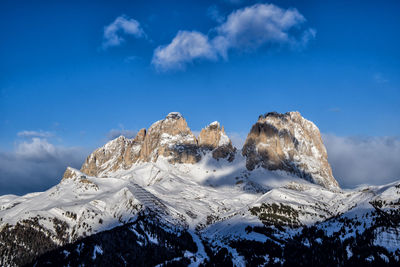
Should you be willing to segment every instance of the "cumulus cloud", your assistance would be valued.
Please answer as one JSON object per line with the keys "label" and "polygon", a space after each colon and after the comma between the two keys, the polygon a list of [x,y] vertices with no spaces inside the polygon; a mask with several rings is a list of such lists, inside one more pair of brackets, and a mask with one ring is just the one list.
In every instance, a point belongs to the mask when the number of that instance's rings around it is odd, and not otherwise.
{"label": "cumulus cloud", "polygon": [[184,69],[187,64],[191,63],[195,60],[200,59],[206,59],[213,60],[217,59],[215,51],[209,41],[208,36],[196,31],[179,31],[170,44],[164,46],[160,46],[156,48],[152,61],[152,64],[154,64],[158,70],[180,69]]}
{"label": "cumulus cloud", "polygon": [[110,24],[104,27],[103,39],[102,48],[106,49],[110,47],[117,46],[121,45],[125,40],[122,36],[124,34],[133,36],[139,38],[146,36],[138,21],[135,20],[124,15],[118,17]]}
{"label": "cumulus cloud", "polygon": [[56,155],[57,151],[56,147],[45,139],[35,137],[29,142],[25,141],[18,144],[16,151],[16,155],[24,158],[31,159],[36,159],[40,160],[45,159],[52,157]]}
{"label": "cumulus cloud", "polygon": [[54,134],[50,132],[46,131],[33,131],[25,130],[17,133],[17,136],[22,137],[30,138],[35,137],[48,138],[54,136]]}
{"label": "cumulus cloud", "polygon": [[[225,21],[216,27],[210,30],[210,36],[194,31],[180,31],[175,37],[169,45],[157,47],[154,53],[152,62],[155,67],[162,70],[177,69],[183,69],[187,64],[199,59],[214,60],[221,58],[227,59],[229,50],[235,50],[252,51],[267,45],[287,45],[293,48],[304,48],[316,35],[316,31],[310,28],[302,29],[302,26],[307,19],[295,9],[283,9],[272,4],[255,4],[255,5],[239,9],[228,15]],[[211,9],[210,14],[217,18],[219,13],[215,10]]]}
{"label": "cumulus cloud", "polygon": [[87,152],[80,148],[57,146],[48,142],[45,138],[34,137],[32,140],[19,142],[15,150],[10,152],[0,151],[0,195],[7,194],[25,194],[30,192],[41,191],[45,190],[59,182],[67,166],[79,168],[83,162]]}
{"label": "cumulus cloud", "polygon": [[369,138],[353,137],[341,137],[330,134],[324,134],[323,139],[327,149],[328,155],[328,160],[332,167],[334,175],[342,187],[348,188],[354,187],[360,184],[372,184],[377,185],[392,182],[390,181],[400,180],[400,138],[396,137],[373,137]]}
{"label": "cumulus cloud", "polygon": [[257,48],[266,43],[285,43],[290,42],[292,37],[289,34],[289,30],[305,22],[305,18],[295,9],[282,9],[272,4],[258,4],[232,12],[228,17],[226,21],[216,29],[219,35],[225,39],[228,46],[224,49],[228,49],[232,47],[248,49]]}

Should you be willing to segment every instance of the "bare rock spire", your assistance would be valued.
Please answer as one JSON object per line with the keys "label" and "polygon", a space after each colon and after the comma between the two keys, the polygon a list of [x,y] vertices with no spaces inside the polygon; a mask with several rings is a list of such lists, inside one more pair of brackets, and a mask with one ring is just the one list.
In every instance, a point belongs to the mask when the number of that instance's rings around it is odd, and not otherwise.
{"label": "bare rock spire", "polygon": [[201,157],[197,150],[197,142],[196,138],[188,126],[186,121],[180,113],[176,112],[172,112],[167,115],[165,119],[155,122],[149,129],[144,140],[140,155],[140,160],[147,162],[155,162],[161,156],[168,158],[170,163],[195,163],[199,161]]}
{"label": "bare rock spire", "polygon": [[312,182],[325,187],[340,187],[332,174],[332,171],[327,159],[327,153],[318,128],[311,122],[303,118],[299,112],[290,112],[283,114],[272,112],[259,117],[257,123],[253,125],[243,147],[242,153],[246,158],[246,165],[247,169],[252,170],[258,167],[262,167],[271,170],[284,170],[295,174]]}
{"label": "bare rock spire", "polygon": [[237,149],[232,146],[232,142],[226,134],[223,127],[220,126],[219,122],[215,121],[204,128],[201,131],[198,138],[198,144],[201,149],[210,150],[212,151],[213,158],[218,159],[225,158],[229,161],[233,161],[236,150]]}

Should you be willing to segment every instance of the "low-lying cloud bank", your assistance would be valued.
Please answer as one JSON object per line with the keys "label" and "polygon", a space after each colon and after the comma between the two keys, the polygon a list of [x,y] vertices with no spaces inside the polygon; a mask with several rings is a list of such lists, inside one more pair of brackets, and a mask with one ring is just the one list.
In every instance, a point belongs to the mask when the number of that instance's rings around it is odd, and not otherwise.
{"label": "low-lying cloud bank", "polygon": [[[16,194],[20,195],[37,191],[43,191],[58,183],[67,166],[79,168],[90,151],[82,148],[57,146],[49,142],[45,137],[34,137],[19,142],[14,151],[8,152],[0,151],[0,195],[7,194]],[[341,137],[330,134],[323,134],[323,140],[328,152],[328,159],[332,167],[334,176],[343,188],[353,188],[361,184],[369,184],[378,185],[400,180],[400,137]],[[228,134],[236,147],[241,148],[245,139],[245,134],[228,132]],[[107,138],[112,138],[122,134],[132,138],[136,132],[125,130],[111,130]]]}
{"label": "low-lying cloud bank", "polygon": [[20,195],[37,191],[43,191],[60,182],[63,173],[68,165],[79,169],[84,160],[87,152],[81,148],[67,147],[57,146],[51,143],[45,138],[34,137],[31,140],[20,142],[14,151],[8,152],[0,151],[0,195],[7,194],[15,194]]}
{"label": "low-lying cloud bank", "polygon": [[393,181],[400,180],[400,137],[341,137],[330,134],[324,134],[323,138],[328,154],[328,160],[332,167],[334,176],[343,188],[352,188],[361,184],[369,184],[376,185],[388,183]]}
{"label": "low-lying cloud bank", "polygon": [[[328,160],[332,168],[334,176],[342,188],[354,188],[359,185],[365,184],[376,185],[381,185],[400,180],[400,137],[342,137],[331,134],[321,134],[328,153]],[[241,149],[247,135],[242,133],[228,132],[227,134],[231,139],[234,146]]]}

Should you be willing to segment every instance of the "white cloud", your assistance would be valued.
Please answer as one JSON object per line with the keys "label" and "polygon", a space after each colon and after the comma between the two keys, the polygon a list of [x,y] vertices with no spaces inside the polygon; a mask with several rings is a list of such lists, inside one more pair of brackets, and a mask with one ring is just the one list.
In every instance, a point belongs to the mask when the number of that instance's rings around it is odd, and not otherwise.
{"label": "white cloud", "polygon": [[25,130],[17,133],[18,136],[21,137],[25,137],[29,138],[34,137],[39,137],[44,138],[53,137],[54,135],[53,133],[46,131],[31,131]]}
{"label": "white cloud", "polygon": [[211,45],[209,41],[207,36],[201,33],[194,31],[179,31],[171,43],[165,46],[160,46],[156,48],[152,61],[152,64],[159,70],[163,71],[173,69],[184,69],[187,64],[191,63],[195,60],[199,59],[203,59],[216,60],[217,58],[215,51]]}
{"label": "white cloud", "polygon": [[353,137],[340,137],[330,134],[324,134],[323,139],[327,149],[328,155],[328,160],[332,167],[334,176],[342,187],[353,187],[360,184],[373,184],[377,185],[392,182],[390,181],[400,180],[400,139],[396,137],[373,137],[369,138]]}
{"label": "white cloud", "polygon": [[16,155],[22,157],[27,158],[42,159],[50,157],[55,156],[58,152],[53,144],[51,144],[45,139],[35,137],[29,142],[25,141],[18,144],[16,151]]}
{"label": "white cloud", "polygon": [[145,34],[141,27],[139,22],[124,15],[118,17],[110,24],[104,27],[103,39],[102,48],[106,49],[113,46],[118,46],[122,44],[125,40],[122,36],[122,34],[131,35],[137,38],[145,37]]}
{"label": "white cloud", "polygon": [[291,38],[288,32],[295,26],[302,24],[306,19],[295,9],[282,9],[272,4],[257,4],[233,12],[228,16],[226,22],[221,25],[216,29],[219,35],[226,39],[229,47],[244,49],[248,49],[257,48],[266,43],[285,43],[289,42]]}
{"label": "white cloud", "polygon": [[[307,45],[310,40],[314,39],[316,35],[316,31],[310,28],[306,29],[301,28],[302,24],[306,21],[303,15],[299,13],[296,9],[283,9],[271,4],[255,4],[255,5],[239,9],[228,15],[226,21],[210,31],[212,38],[198,32],[180,31],[175,37],[170,44],[156,48],[152,62],[155,67],[160,70],[179,69],[183,69],[187,64],[199,59],[216,60],[220,57],[226,59],[229,51],[233,49],[247,51],[252,51],[267,45],[287,45],[293,48],[302,48]],[[211,10],[213,16],[218,17],[218,12]]]}

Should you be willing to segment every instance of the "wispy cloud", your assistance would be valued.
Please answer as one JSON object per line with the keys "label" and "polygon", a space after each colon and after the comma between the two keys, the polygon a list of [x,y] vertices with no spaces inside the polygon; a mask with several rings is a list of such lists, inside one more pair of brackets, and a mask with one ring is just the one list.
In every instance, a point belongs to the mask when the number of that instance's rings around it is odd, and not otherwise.
{"label": "wispy cloud", "polygon": [[125,42],[123,35],[130,35],[139,38],[145,37],[144,31],[137,20],[128,17],[124,15],[118,17],[110,24],[104,27],[103,39],[102,48],[105,49],[110,48],[108,47],[118,46]]}
{"label": "wispy cloud", "polygon": [[381,73],[375,73],[373,76],[374,81],[377,83],[382,84],[387,83],[390,81]]}
{"label": "wispy cloud", "polygon": [[225,18],[224,17],[220,12],[217,6],[215,5],[211,5],[207,10],[207,16],[213,20],[214,21],[218,23],[222,23],[223,22]]}
{"label": "wispy cloud", "polygon": [[333,107],[328,109],[329,112],[340,113],[341,112],[341,108],[337,107]]}
{"label": "wispy cloud", "polygon": [[341,137],[330,134],[324,134],[323,139],[327,149],[328,155],[328,160],[332,167],[334,175],[342,187],[353,187],[360,184],[373,184],[377,185],[392,182],[390,181],[400,180],[400,138],[396,137]]}
{"label": "wispy cloud", "polygon": [[30,138],[34,137],[38,137],[45,138],[53,137],[55,135],[51,132],[45,131],[39,131],[25,130],[17,133],[17,136],[22,137]]}
{"label": "wispy cloud", "polygon": [[140,59],[140,57],[136,56],[129,56],[125,58],[124,61],[126,63],[130,63],[136,61]]}
{"label": "wispy cloud", "polygon": [[244,0],[223,0],[224,2],[236,5],[242,4],[242,3],[246,1]]}
{"label": "wispy cloud", "polygon": [[[196,60],[216,60],[219,58],[227,59],[229,50],[253,51],[263,46],[270,45],[287,45],[294,48],[304,48],[316,35],[316,30],[311,28],[301,29],[306,19],[295,9],[283,9],[272,4],[257,4],[252,6],[239,9],[228,15],[225,21],[215,28],[209,31],[211,37],[202,33],[194,31],[179,31],[170,44],[157,47],[154,53],[152,63],[158,70],[184,69],[186,65],[191,63]],[[214,10],[213,12],[214,16],[219,15]]]}

